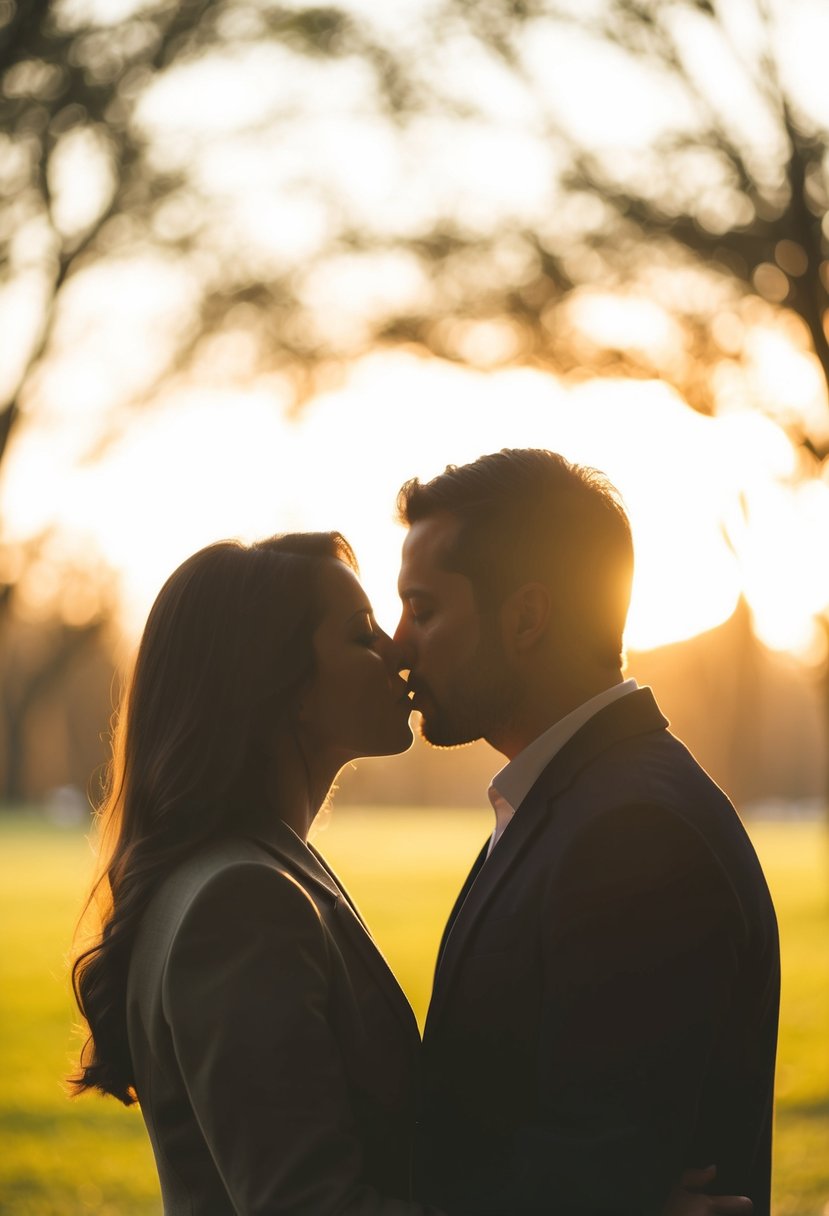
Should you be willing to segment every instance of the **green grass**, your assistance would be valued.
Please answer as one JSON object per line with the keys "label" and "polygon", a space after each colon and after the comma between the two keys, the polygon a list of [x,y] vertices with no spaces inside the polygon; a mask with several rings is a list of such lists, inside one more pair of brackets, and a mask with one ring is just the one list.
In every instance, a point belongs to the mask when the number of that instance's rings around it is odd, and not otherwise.
{"label": "green grass", "polygon": [[[159,1216],[160,1204],[151,1155],[139,1113],[94,1097],[69,1100],[63,1079],[72,1068],[79,1040],[72,1032],[75,1016],[69,990],[66,959],[73,926],[92,864],[91,849],[80,831],[54,828],[35,816],[7,815],[0,820],[0,1216]],[[758,824],[751,829],[778,907],[783,951],[783,991],[777,1096],[774,1199],[775,1216],[829,1216],[829,834],[815,823]],[[356,810],[342,806],[316,834],[315,841],[348,884],[423,1024],[438,938],[458,887],[489,826],[488,812]]]}

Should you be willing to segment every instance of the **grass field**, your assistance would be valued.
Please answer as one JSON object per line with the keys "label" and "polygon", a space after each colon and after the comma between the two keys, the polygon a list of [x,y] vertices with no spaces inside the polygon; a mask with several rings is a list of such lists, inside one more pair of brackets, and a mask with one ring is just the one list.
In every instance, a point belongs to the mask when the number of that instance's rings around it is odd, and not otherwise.
{"label": "grass field", "polygon": [[[33,815],[0,816],[0,1215],[5,1216],[159,1216],[160,1204],[153,1166],[140,1115],[110,1100],[68,1100],[63,1082],[76,1051],[66,960],[73,925],[91,866],[91,850],[81,830],[58,829]],[[780,919],[783,957],[783,994],[777,1096],[774,1202],[775,1216],[829,1216],[829,836],[820,824],[756,824],[751,831],[771,884]],[[432,964],[442,925],[464,874],[490,824],[486,812],[362,811],[340,807],[314,838],[350,887],[422,1022],[428,1000]]]}

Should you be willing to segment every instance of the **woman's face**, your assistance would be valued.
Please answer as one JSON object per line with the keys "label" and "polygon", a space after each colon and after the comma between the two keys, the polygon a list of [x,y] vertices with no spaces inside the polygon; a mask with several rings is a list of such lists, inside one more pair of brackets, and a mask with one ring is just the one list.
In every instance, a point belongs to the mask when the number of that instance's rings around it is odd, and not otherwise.
{"label": "woman's face", "polygon": [[397,674],[404,663],[400,652],[389,636],[376,625],[370,603],[356,576],[343,562],[333,559],[324,561],[320,585],[326,610],[313,638],[316,663],[315,675],[302,696],[299,720],[310,745],[320,757],[329,755],[340,766],[359,756],[388,755],[406,751],[413,739],[408,723],[411,707],[405,681]]}

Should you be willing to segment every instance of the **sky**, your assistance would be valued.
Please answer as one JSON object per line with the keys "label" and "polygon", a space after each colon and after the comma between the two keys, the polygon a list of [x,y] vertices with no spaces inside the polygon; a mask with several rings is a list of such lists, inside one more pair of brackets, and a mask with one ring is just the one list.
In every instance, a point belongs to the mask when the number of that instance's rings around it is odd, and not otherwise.
{"label": "sky", "polygon": [[[396,578],[403,531],[394,518],[395,495],[408,476],[431,477],[449,463],[461,463],[506,446],[546,446],[607,473],[622,495],[631,518],[636,552],[634,592],[626,640],[629,648],[646,650],[718,625],[733,612],[741,586],[749,597],[759,635],[768,645],[817,659],[812,614],[829,601],[829,567],[818,557],[829,529],[829,485],[799,481],[796,451],[780,427],[753,410],[710,419],[695,412],[663,384],[625,381],[563,385],[547,374],[524,368],[486,374],[408,354],[385,353],[361,361],[340,388],[317,397],[294,422],[267,386],[245,392],[190,390],[137,417],[121,440],[92,465],[67,459],[58,421],[50,419],[50,443],[34,423],[21,431],[6,477],[1,505],[11,532],[31,536],[59,518],[68,552],[99,556],[118,571],[123,618],[129,636],[136,637],[155,594],[171,570],[195,549],[225,536],[249,540],[279,531],[338,528],[353,542],[380,624],[391,630],[397,615]],[[73,421],[64,419],[68,443]]]}

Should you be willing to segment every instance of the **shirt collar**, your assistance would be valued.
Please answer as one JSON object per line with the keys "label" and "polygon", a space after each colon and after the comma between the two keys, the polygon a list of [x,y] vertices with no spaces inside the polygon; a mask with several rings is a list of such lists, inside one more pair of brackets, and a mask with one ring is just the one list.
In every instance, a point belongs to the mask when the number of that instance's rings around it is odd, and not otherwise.
{"label": "shirt collar", "polygon": [[493,777],[490,789],[490,799],[495,807],[492,791],[514,811],[518,808],[547,765],[570,738],[592,717],[603,708],[634,691],[638,686],[635,679],[630,678],[603,691],[585,702],[555,723],[526,747]]}

